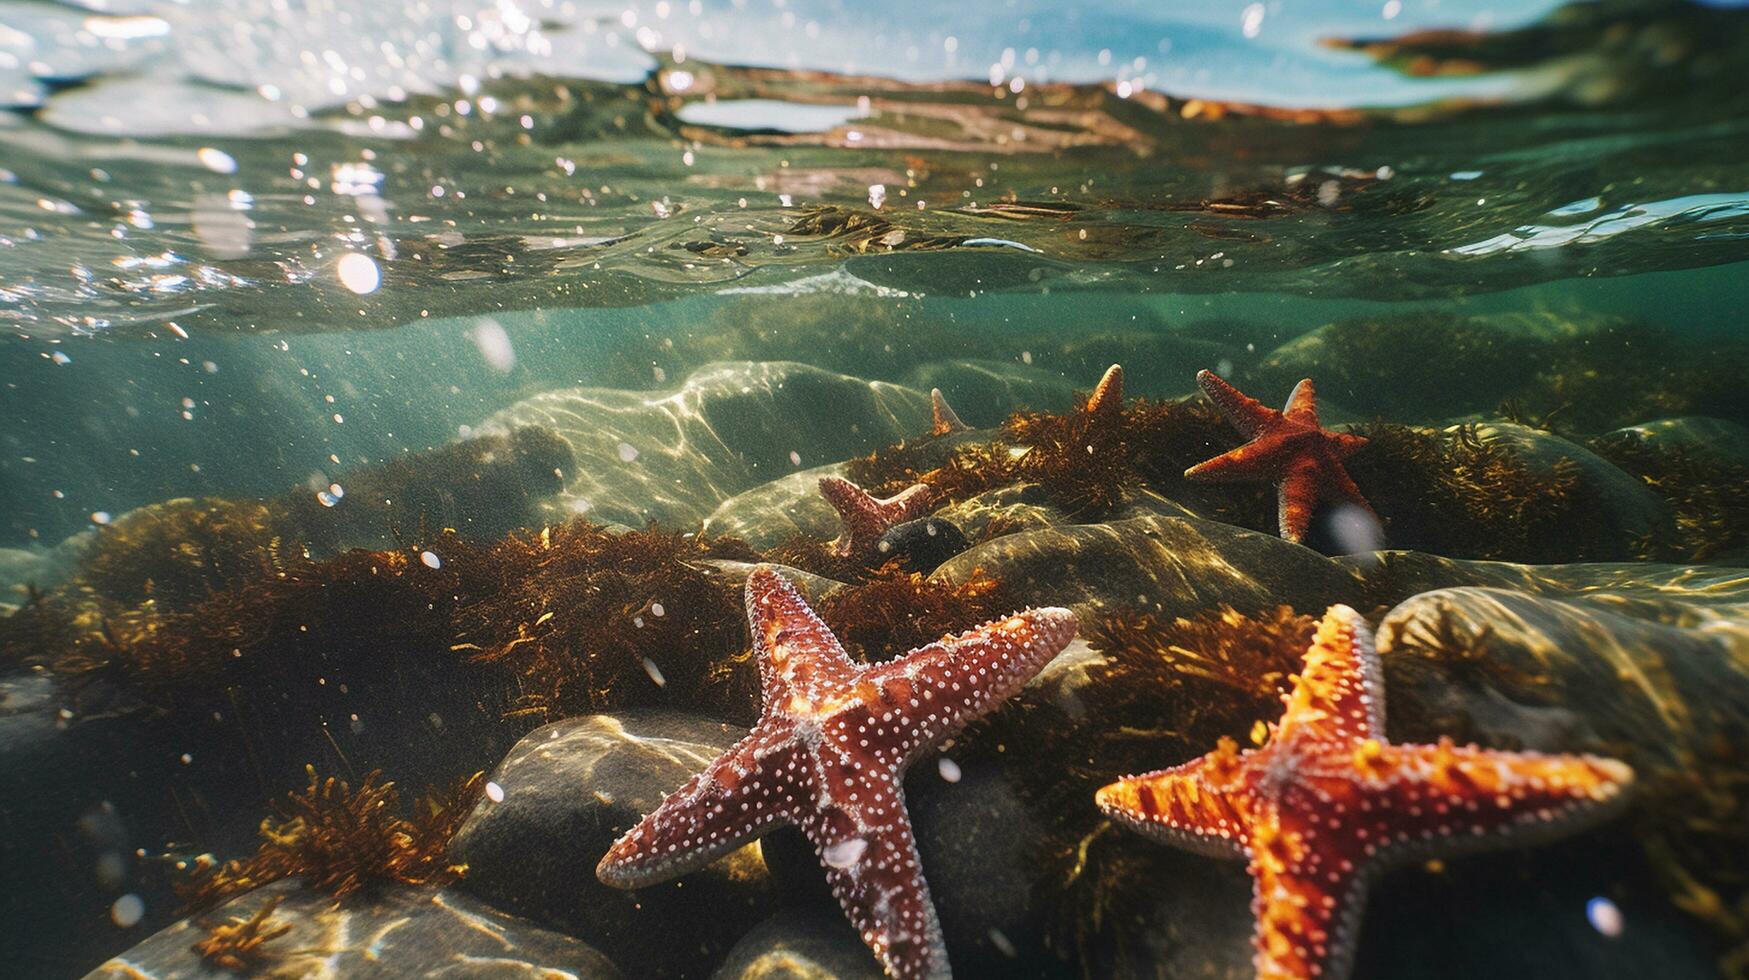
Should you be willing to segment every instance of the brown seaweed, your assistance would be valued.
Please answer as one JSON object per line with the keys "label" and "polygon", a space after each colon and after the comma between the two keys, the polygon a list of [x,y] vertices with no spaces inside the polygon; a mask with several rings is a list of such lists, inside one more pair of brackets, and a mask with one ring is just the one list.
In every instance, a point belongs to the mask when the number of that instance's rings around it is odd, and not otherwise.
{"label": "brown seaweed", "polygon": [[491,587],[456,611],[453,650],[472,662],[507,670],[515,687],[512,711],[547,719],[652,699],[661,687],[694,704],[704,700],[721,707],[721,694],[707,695],[712,663],[744,647],[743,615],[737,592],[706,558],[757,560],[758,556],[737,541],[710,541],[695,535],[651,529],[617,533],[581,520],[509,537],[484,556],[493,577]]}
{"label": "brown seaweed", "polygon": [[953,633],[969,629],[1012,612],[1020,606],[999,580],[977,570],[957,584],[931,579],[890,564],[877,571],[867,582],[830,593],[819,602],[817,612],[850,654],[862,662],[889,659]]}
{"label": "brown seaweed", "polygon": [[1584,485],[1577,462],[1562,458],[1545,472],[1532,467],[1522,454],[1482,435],[1474,424],[1445,432],[1377,422],[1352,430],[1369,442],[1345,463],[1351,474],[1383,519],[1392,546],[1456,557],[1532,562],[1580,561],[1601,559],[1612,543],[1612,533],[1599,524],[1599,510]]}
{"label": "brown seaweed", "polygon": [[232,916],[228,921],[211,925],[206,936],[190,947],[212,966],[241,973],[251,973],[260,967],[267,954],[266,943],[290,933],[292,925],[274,922],[273,916],[284,896],[274,896],[248,917]]}
{"label": "brown seaweed", "polygon": [[1673,515],[1676,529],[1675,542],[1668,556],[1694,563],[1749,553],[1749,465],[1717,458],[1685,447],[1655,445],[1627,435],[1594,439],[1590,448],[1639,480],[1665,500]]}
{"label": "brown seaweed", "polygon": [[252,856],[219,864],[198,861],[178,889],[190,909],[208,909],[234,896],[284,878],[302,876],[306,886],[342,899],[377,881],[415,885],[441,884],[461,875],[466,868],[447,861],[447,845],[485,789],[484,772],[477,772],[420,801],[411,816],[402,816],[396,783],[382,780],[380,770],[368,774],[356,791],[338,777],[319,778],[313,766],[306,768],[308,784],[304,791],[288,794],[260,825],[261,844]]}

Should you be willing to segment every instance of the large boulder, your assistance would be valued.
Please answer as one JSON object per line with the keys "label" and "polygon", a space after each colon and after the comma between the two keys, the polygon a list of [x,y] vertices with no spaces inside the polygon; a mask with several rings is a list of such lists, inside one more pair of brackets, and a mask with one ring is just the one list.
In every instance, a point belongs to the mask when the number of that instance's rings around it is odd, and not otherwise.
{"label": "large boulder", "polygon": [[560,928],[602,949],[617,962],[636,965],[639,977],[701,977],[749,929],[776,909],[774,890],[758,845],[753,843],[682,879],[633,891],[611,888],[597,881],[595,867],[612,842],[745,732],[732,726],[674,712],[646,711],[578,717],[541,727],[521,740],[489,777],[494,786],[452,841],[452,857],[469,868],[461,887],[499,907]]}
{"label": "large boulder", "polygon": [[[341,976],[355,980],[387,980],[411,977],[469,977],[484,980],[617,980],[623,975],[606,957],[578,939],[541,928],[453,890],[389,886],[358,893],[338,903],[324,893],[307,890],[297,879],[275,882],[235,898],[208,913],[175,922],[89,973],[86,980],[233,980],[240,975],[288,978]],[[263,925],[263,933],[289,926],[289,931],[260,945],[258,957],[243,959],[235,969],[203,956],[193,945],[208,938],[212,927],[250,918],[274,900],[279,902]]]}
{"label": "large boulder", "polygon": [[542,392],[493,414],[481,428],[499,432],[534,423],[553,431],[568,444],[576,461],[561,492],[548,504],[554,521],[585,511],[594,519],[639,527],[653,520],[678,527],[697,523],[730,496],[800,469],[849,458],[928,430],[930,413],[927,393],[879,381],[868,381],[793,362],[724,362],[702,366],[675,389],[648,392],[582,387]]}

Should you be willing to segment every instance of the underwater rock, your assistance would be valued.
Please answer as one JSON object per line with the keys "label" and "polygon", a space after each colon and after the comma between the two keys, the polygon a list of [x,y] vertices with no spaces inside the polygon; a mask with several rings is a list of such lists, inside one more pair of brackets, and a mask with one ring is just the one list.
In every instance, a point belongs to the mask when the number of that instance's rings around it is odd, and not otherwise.
{"label": "underwater rock", "polygon": [[[1561,706],[1577,714],[1601,745],[1616,746],[1635,767],[1672,767],[1749,733],[1749,599],[1696,603],[1650,585],[1639,589],[1577,591],[1559,599],[1498,588],[1460,587],[1422,593],[1390,610],[1379,627],[1379,649],[1387,664],[1400,667],[1408,657],[1448,663],[1458,657],[1476,666],[1463,680],[1477,693],[1491,686],[1496,693],[1521,704]],[[1522,740],[1523,732],[1474,732]],[[1393,682],[1410,679],[1406,669],[1392,675]],[[1554,750],[1572,747],[1537,743],[1536,748]]]}
{"label": "underwater rock", "polygon": [[[501,908],[565,929],[606,952],[617,962],[637,965],[638,976],[700,976],[748,930],[775,909],[773,888],[757,843],[741,848],[685,879],[628,892],[608,887],[596,879],[595,866],[616,838],[745,732],[728,725],[669,711],[639,711],[572,718],[536,729],[520,741],[488,778],[502,793],[489,792],[455,837],[450,855],[469,869],[460,886]],[[688,923],[683,936],[675,935],[674,924]]]}
{"label": "underwater rock", "polygon": [[392,548],[421,529],[453,528],[465,540],[490,541],[513,529],[543,523],[535,504],[559,492],[576,465],[569,446],[549,428],[519,425],[506,433],[488,433],[339,474],[334,479],[344,492],[337,499],[328,488],[302,489],[283,498],[276,507],[289,515],[314,553],[329,554],[353,547]]}
{"label": "underwater rock", "polygon": [[[1000,425],[1007,413],[1021,407],[1042,408],[1067,408],[1071,403],[1074,387],[1064,376],[1079,376],[1069,369],[1051,372],[1027,365],[991,360],[932,361],[919,366],[904,375],[904,383],[920,390],[940,389],[973,429]],[[1089,371],[1098,371],[1098,367],[1089,366]]]}
{"label": "underwater rock", "polygon": [[839,519],[836,512],[819,492],[819,481],[826,477],[846,477],[846,465],[840,462],[802,470],[748,489],[726,499],[704,518],[702,530],[707,535],[736,537],[759,549],[770,548],[796,535],[828,541],[837,533]]}
{"label": "underwater rock", "polygon": [[1424,592],[1466,586],[1489,587],[1557,598],[1594,594],[1630,600],[1660,600],[1702,605],[1749,603],[1749,579],[1740,568],[1637,562],[1606,562],[1559,564],[1529,564],[1452,558],[1419,552],[1387,550],[1363,555],[1337,557],[1334,561],[1364,577],[1370,602],[1389,607]]}
{"label": "underwater rock", "polygon": [[1432,312],[1418,312],[1402,316],[1354,318],[1327,324],[1277,347],[1243,378],[1259,395],[1287,390],[1304,377],[1315,377],[1322,392],[1365,416],[1425,422],[1494,409],[1509,392],[1533,380],[1541,363],[1539,341],[1499,322]]}
{"label": "underwater rock", "polygon": [[26,599],[31,588],[46,590],[56,583],[43,580],[47,568],[44,555],[35,551],[13,548],[0,548],[0,615],[14,608]]}
{"label": "underwater rock", "polygon": [[1663,502],[1641,482],[1589,450],[1543,430],[1506,422],[1489,422],[1475,426],[1476,436],[1485,443],[1509,446],[1535,470],[1553,480],[1558,467],[1575,466],[1579,477],[1577,492],[1583,494],[1590,504],[1589,511],[1614,537],[1614,553],[1598,556],[1606,558],[1635,558],[1634,544],[1667,533],[1671,518]]}
{"label": "underwater rock", "polygon": [[1598,437],[1596,443],[1627,443],[1639,448],[1651,450],[1676,449],[1699,455],[1720,463],[1733,464],[1749,464],[1749,428],[1729,420],[1706,416],[1683,416],[1652,421],[1615,430]]}
{"label": "underwater rock", "polygon": [[[397,887],[379,889],[336,905],[325,893],[307,890],[296,880],[286,880],[251,891],[207,913],[176,922],[90,972],[86,980],[230,980],[241,974],[272,977],[340,976],[358,979],[451,976],[490,977],[496,980],[571,978],[578,980],[617,980],[622,974],[605,956],[578,939],[547,930],[448,889]],[[212,926],[248,920],[273,904],[269,915],[260,922],[256,936],[272,936],[259,944],[233,942],[218,946],[205,956],[194,947],[213,936]],[[227,950],[235,959],[235,967],[223,962]]]}
{"label": "underwater rock", "polygon": [[882,534],[876,543],[875,550],[881,560],[896,560],[907,570],[928,573],[969,546],[966,535],[952,522],[939,517],[926,517],[897,524]]}
{"label": "underwater rock", "polygon": [[36,753],[35,747],[52,739],[58,730],[56,712],[58,705],[57,693],[51,677],[42,673],[23,673],[0,678],[0,770],[10,774],[18,771],[18,758]]}
{"label": "underwater rock", "polygon": [[[1079,523],[1051,501],[1042,487],[1032,483],[1016,483],[987,491],[943,507],[933,516],[956,523],[970,540],[978,542],[1014,532]],[[1133,487],[1124,489],[1120,503],[1106,521],[1151,516],[1197,517],[1191,510],[1149,489]]]}
{"label": "underwater rock", "polygon": [[1059,604],[1081,609],[1136,608],[1173,618],[1224,602],[1244,611],[1254,611],[1286,603],[1301,609],[1321,609],[1334,602],[1355,600],[1360,584],[1354,573],[1310,550],[1269,535],[1190,517],[1146,516],[1092,525],[1072,525],[1010,534],[977,546],[942,565],[931,578],[961,583],[979,569],[1002,580],[1022,604]]}
{"label": "underwater rock", "polygon": [[500,429],[535,423],[555,431],[570,446],[576,460],[558,497],[546,503],[553,521],[586,510],[592,519],[642,526],[653,520],[678,527],[696,523],[733,495],[806,466],[848,458],[929,430],[930,404],[926,392],[836,373],[794,362],[721,362],[700,367],[675,389],[647,392],[582,387],[549,391],[527,398],[491,416],[481,428]]}
{"label": "underwater rock", "polygon": [[884,980],[885,975],[844,917],[828,905],[784,910],[756,926],[732,950],[710,978],[714,980]]}

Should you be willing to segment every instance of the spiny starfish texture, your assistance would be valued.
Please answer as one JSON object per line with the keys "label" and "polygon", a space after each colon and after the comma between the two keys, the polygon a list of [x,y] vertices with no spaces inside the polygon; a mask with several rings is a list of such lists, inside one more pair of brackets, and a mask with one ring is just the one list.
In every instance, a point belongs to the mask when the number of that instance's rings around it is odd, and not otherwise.
{"label": "spiny starfish texture", "polygon": [[1542,839],[1599,819],[1622,801],[1634,775],[1627,765],[1600,757],[1483,750],[1442,739],[1438,745],[1396,745],[1385,742],[1384,693],[1380,666],[1366,622],[1348,606],[1334,606],[1322,620],[1279,722],[1265,747],[1241,752],[1225,737],[1216,751],[1182,766],[1120,780],[1097,791],[1096,803],[1113,820],[1168,842],[1213,855],[1247,858],[1254,882],[1255,966],[1261,980],[1334,980],[1348,973],[1368,877],[1394,862],[1432,858]]}
{"label": "spiny starfish texture", "polygon": [[1367,443],[1364,437],[1322,429],[1318,420],[1315,389],[1310,378],[1300,381],[1291,393],[1284,411],[1276,411],[1245,395],[1208,370],[1198,372],[1197,383],[1226,419],[1250,441],[1235,449],[1185,470],[1185,478],[1215,481],[1273,480],[1278,486],[1280,535],[1296,543],[1304,538],[1320,500],[1339,499],[1372,513],[1371,508],[1340,462]]}
{"label": "spiny starfish texture", "polygon": [[900,786],[904,770],[918,755],[1011,695],[1074,638],[1074,613],[1057,607],[1028,610],[918,649],[890,662],[858,666],[787,581],[763,565],[749,576],[746,589],[747,612],[761,674],[763,712],[752,732],[677,790],[614,844],[597,867],[598,878],[610,885],[632,889],[693,871],[783,822],[797,825],[816,847],[830,884],[851,922],[891,976],[902,979],[947,977],[948,965],[941,932],[922,872]]}
{"label": "spiny starfish texture", "polygon": [[925,484],[916,484],[889,498],[876,498],[848,480],[836,477],[823,477],[819,483],[820,492],[838,513],[842,524],[841,534],[834,543],[834,551],[840,557],[863,558],[873,555],[881,536],[894,525],[923,516],[929,511],[930,491]]}
{"label": "spiny starfish texture", "polygon": [[1085,404],[1084,409],[1090,415],[1115,418],[1121,414],[1124,394],[1123,390],[1124,374],[1120,364],[1112,364],[1104,373]]}
{"label": "spiny starfish texture", "polygon": [[938,437],[969,430],[969,426],[964,423],[948,403],[939,388],[932,388],[930,393],[932,409],[932,418],[931,435]]}

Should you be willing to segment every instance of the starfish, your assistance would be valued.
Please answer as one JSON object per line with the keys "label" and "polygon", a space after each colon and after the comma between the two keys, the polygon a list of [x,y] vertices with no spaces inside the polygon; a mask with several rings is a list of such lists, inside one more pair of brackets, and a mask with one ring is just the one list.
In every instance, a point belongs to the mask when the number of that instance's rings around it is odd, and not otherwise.
{"label": "starfish", "polygon": [[1075,636],[1075,614],[1064,608],[1031,609],[912,651],[890,662],[857,665],[786,579],[762,565],[746,580],[746,609],[760,670],[763,710],[752,732],[673,793],[614,844],[598,865],[598,878],[610,885],[632,889],[693,871],[783,822],[797,825],[815,846],[826,869],[827,879],[852,924],[891,976],[903,980],[950,975],[941,930],[924,881],[900,784],[905,768],[927,749],[1014,693]]}
{"label": "starfish", "polygon": [[1425,859],[1545,838],[1599,819],[1624,800],[1634,773],[1619,761],[1589,756],[1493,751],[1450,743],[1397,745],[1386,742],[1382,672],[1367,623],[1349,607],[1337,605],[1326,612],[1285,703],[1285,712],[1264,747],[1239,753],[1232,739],[1222,738],[1216,751],[1181,766],[1120,780],[1097,791],[1096,803],[1109,817],[1138,831],[1205,854],[1247,858],[1254,883],[1255,968],[1262,980],[1338,980],[1348,972],[1368,878],[1395,861]]}
{"label": "starfish", "polygon": [[1121,365],[1113,363],[1103,374],[1084,406],[1084,410],[1088,415],[1107,417],[1115,417],[1121,413],[1123,400],[1123,387],[1124,375]]}
{"label": "starfish", "polygon": [[1310,378],[1301,380],[1293,389],[1284,411],[1278,412],[1245,395],[1208,370],[1198,372],[1197,383],[1228,421],[1251,441],[1242,446],[1185,470],[1185,478],[1218,481],[1272,479],[1278,486],[1280,536],[1297,544],[1305,537],[1318,502],[1335,496],[1373,514],[1371,508],[1340,462],[1367,443],[1364,437],[1322,429],[1318,421],[1315,388]]}
{"label": "starfish", "polygon": [[968,431],[970,427],[965,424],[947,402],[939,388],[932,388],[930,394],[932,409],[932,425],[930,435],[938,437]]}
{"label": "starfish", "polygon": [[819,482],[820,492],[839,514],[843,529],[834,546],[834,553],[841,557],[863,558],[873,554],[882,535],[895,525],[924,515],[928,509],[930,493],[926,484],[916,484],[889,498],[876,498],[848,480],[836,477],[823,477]]}

